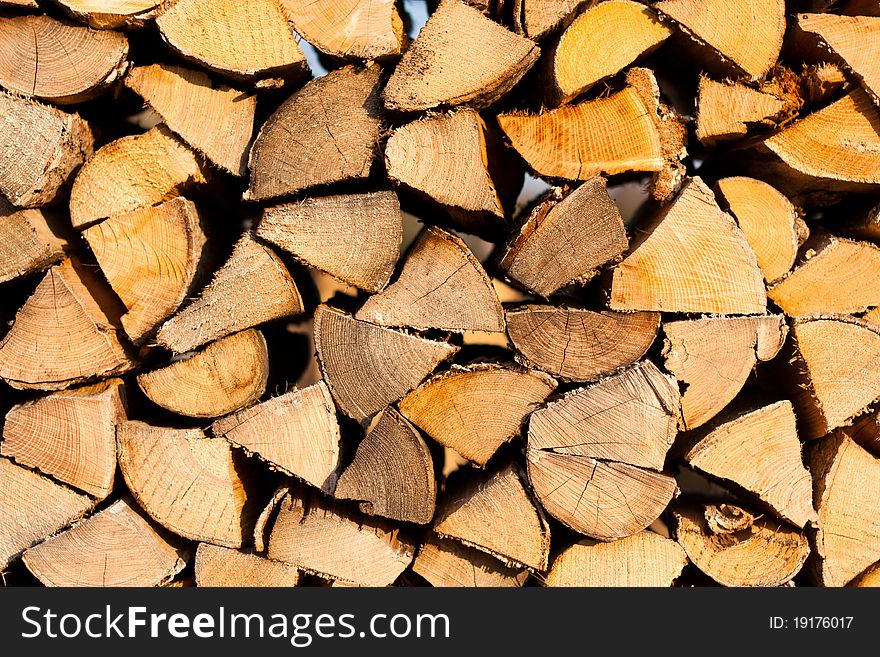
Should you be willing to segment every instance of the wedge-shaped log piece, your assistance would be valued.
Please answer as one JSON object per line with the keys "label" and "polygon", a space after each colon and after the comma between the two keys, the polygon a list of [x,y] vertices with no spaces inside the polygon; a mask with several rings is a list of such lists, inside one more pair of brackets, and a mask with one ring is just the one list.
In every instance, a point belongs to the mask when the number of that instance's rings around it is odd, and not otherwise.
{"label": "wedge-shaped log piece", "polygon": [[458,348],[445,342],[430,340],[358,320],[340,311],[322,305],[315,312],[314,333],[317,352],[324,377],[341,411],[361,423],[404,396],[422,381],[442,362],[456,354]]}
{"label": "wedge-shaped log piece", "polygon": [[556,388],[556,381],[543,373],[487,364],[465,366],[454,366],[448,371],[432,377],[404,398],[399,405],[403,414],[438,442],[480,465],[485,465],[499,447],[519,433],[525,418]]}
{"label": "wedge-shaped log piece", "polygon": [[137,376],[137,383],[146,396],[159,406],[176,413],[190,417],[211,418],[219,417],[256,402],[265,391],[269,369],[268,353],[265,338],[258,330],[248,329],[211,343],[188,359],[176,361],[162,368]]}
{"label": "wedge-shaped log piece", "polygon": [[817,519],[812,500],[812,480],[801,459],[801,448],[796,429],[796,419],[791,403],[786,400],[744,413],[709,430],[683,457],[690,466],[711,475],[734,483],[755,496],[769,507],[780,517],[799,527]]}
{"label": "wedge-shaped log piece", "polygon": [[554,560],[545,581],[547,587],[669,587],[680,575],[688,560],[684,551],[678,543],[646,529],[634,535],[610,542],[601,542],[591,539],[585,539],[563,550]]}
{"label": "wedge-shaped log piece", "polygon": [[880,357],[880,326],[867,321],[844,316],[832,317],[808,317],[796,319],[792,330],[795,350],[793,399],[798,417],[801,436],[806,439],[820,438],[833,429],[850,424],[852,419],[862,413],[866,407],[880,397],[880,371],[874,366]]}
{"label": "wedge-shaped log piece", "polygon": [[308,74],[308,67],[278,0],[177,0],[155,21],[163,38],[175,50],[185,57],[218,72],[234,77],[248,79],[274,74],[300,78]]}
{"label": "wedge-shaped log piece", "polygon": [[527,366],[537,368],[566,380],[575,381],[590,381],[630,365],[641,359],[653,343],[658,332],[660,317],[659,313],[649,312],[624,313],[542,305],[526,305],[506,312],[508,334],[518,354],[517,359]]}
{"label": "wedge-shaped log piece", "polygon": [[529,574],[527,570],[509,567],[498,560],[478,550],[467,547],[454,540],[440,538],[431,536],[422,544],[412,566],[413,571],[423,577],[434,587],[519,587],[523,585]]}
{"label": "wedge-shaped log piece", "polygon": [[116,427],[126,419],[121,396],[121,380],[112,380],[106,383],[54,394],[13,407],[6,416],[0,454],[12,458],[19,464],[38,470],[101,500],[108,496],[113,488],[116,465]]}
{"label": "wedge-shaped log piece", "polygon": [[280,259],[272,250],[256,241],[251,233],[245,233],[235,246],[231,255],[199,297],[162,325],[157,334],[157,343],[180,354],[207,343],[260,324],[302,312],[303,304],[296,284]]}
{"label": "wedge-shaped log piece", "polygon": [[375,60],[399,55],[403,49],[405,34],[402,18],[394,0],[281,0],[282,6],[297,33],[319,50],[331,56],[348,59]]}
{"label": "wedge-shaped log piece", "polygon": [[719,180],[716,184],[716,192],[726,204],[756,255],[757,262],[766,282],[772,282],[786,274],[793,266],[799,244],[799,232],[797,211],[789,200],[777,190],[764,182],[749,177],[732,177]]}
{"label": "wedge-shaped log piece", "polygon": [[514,34],[472,8],[457,0],[442,0],[438,9],[432,14],[415,41],[407,50],[388,82],[382,95],[388,108],[403,111],[422,111],[442,105],[467,104],[476,107],[486,107],[508,92],[528,71],[538,59],[540,50],[531,40]]}
{"label": "wedge-shaped log piece", "polygon": [[664,374],[650,361],[643,361],[637,365],[593,384],[574,390],[531,415],[528,432],[528,446],[530,450],[542,450],[628,464],[662,471],[666,455],[676,436],[679,416],[679,393],[674,379]]}
{"label": "wedge-shaped log piece", "polygon": [[0,458],[0,568],[4,569],[25,550],[80,518],[93,508],[95,503],[91,498],[63,485],[58,484],[26,468],[17,465],[5,458]]}
{"label": "wedge-shaped log piece", "polygon": [[614,270],[611,292],[610,307],[616,310],[653,310],[657,311],[732,314],[763,314],[766,308],[766,295],[762,276],[754,254],[743,233],[728,214],[720,210],[711,191],[699,177],[690,180],[676,199],[662,211],[630,253]]}
{"label": "wedge-shaped log piece", "polygon": [[838,55],[861,81],[863,85],[876,102],[880,102],[880,16],[840,16],[832,14],[799,14],[798,25],[802,30],[816,34]]}
{"label": "wedge-shaped log piece", "polygon": [[65,241],[60,235],[62,228],[60,220],[37,209],[25,209],[6,215],[0,222],[0,283],[6,282],[33,272],[43,270],[63,259],[65,252]]}
{"label": "wedge-shaped log piece", "polygon": [[478,112],[467,108],[450,113],[431,115],[396,129],[388,141],[385,151],[386,164],[389,177],[405,186],[424,194],[443,205],[467,212],[504,219],[505,213],[489,171],[485,130],[485,125]]}
{"label": "wedge-shaped log piece", "polygon": [[164,6],[170,4],[165,0],[55,0],[53,1],[67,11],[71,16],[95,29],[141,28],[148,21],[156,16]]}
{"label": "wedge-shaped log piece", "polygon": [[479,262],[467,246],[460,238],[437,227],[426,227],[407,253],[398,279],[381,292],[368,298],[356,315],[356,319],[386,326],[402,326],[425,330],[433,328],[458,332],[469,330],[499,332],[505,329],[502,307],[490,279]]}
{"label": "wedge-shaped log piece", "polygon": [[810,553],[807,537],[799,530],[783,522],[750,512],[740,507],[728,504],[704,506],[677,505],[672,512],[676,527],[676,537],[693,563],[704,573],[724,586],[780,586],[791,580],[801,569]]}
{"label": "wedge-shaped log piece", "polygon": [[147,587],[160,586],[168,582],[186,566],[186,552],[179,538],[170,536],[166,530],[156,525],[127,497],[117,501],[102,511],[23,553],[23,560],[28,569],[45,585],[67,587]]}
{"label": "wedge-shaped log piece", "polygon": [[871,307],[880,306],[880,283],[875,276],[880,264],[880,248],[868,242],[859,242],[833,237],[827,237],[814,247],[813,252],[805,262],[768,290],[768,297],[772,300],[790,316],[799,316],[822,313],[852,314],[862,312]]}
{"label": "wedge-shaped log piece", "polygon": [[249,160],[250,184],[244,198],[259,201],[295,193],[310,187],[348,180],[367,178],[379,149],[377,144],[383,130],[383,109],[378,93],[381,71],[376,65],[363,69],[344,67],[308,83],[284,102],[263,125],[252,147]]}
{"label": "wedge-shaped log piece", "polygon": [[266,208],[256,232],[257,236],[272,243],[290,253],[306,264],[326,272],[343,282],[370,292],[378,292],[386,286],[392,275],[399,257],[403,235],[401,208],[396,194],[390,191],[310,198],[297,202]]}
{"label": "wedge-shaped log piece", "polygon": [[341,438],[332,398],[324,381],[307,388],[294,390],[216,421],[212,426],[213,434],[224,437],[235,446],[244,448],[247,453],[256,455],[284,473],[298,477],[311,484],[328,492],[332,491],[337,479]]}
{"label": "wedge-shaped log piece", "polygon": [[854,587],[880,587],[880,564],[875,564],[857,577],[847,585]]}
{"label": "wedge-shaped log piece", "polygon": [[13,387],[57,390],[92,379],[109,377],[130,370],[134,363],[119,340],[115,326],[121,310],[100,283],[81,265],[68,259],[49,270],[34,292],[17,314],[13,325],[0,342],[0,377]]}
{"label": "wedge-shaped log piece", "polygon": [[127,309],[120,319],[129,340],[140,345],[184,302],[194,282],[201,260],[206,240],[196,206],[186,199],[179,197],[170,201],[112,217],[83,231],[85,237],[104,275]]}
{"label": "wedge-shaped log piece", "polygon": [[57,20],[45,15],[25,15],[4,18],[0,23],[0,86],[12,92],[61,104],[82,102],[96,97],[121,76],[127,66],[128,42],[125,36],[116,32],[93,30],[83,26]]}
{"label": "wedge-shaped log piece", "polygon": [[785,0],[753,0],[747,3],[738,3],[732,7],[727,0],[665,0],[654,5],[656,9],[676,21],[697,41],[709,45],[725,59],[731,61],[751,78],[760,78],[775,64],[781,48],[786,27]]}
{"label": "wedge-shaped log piece", "polygon": [[254,524],[254,551],[261,553],[266,551],[270,532],[282,500],[287,496],[289,485],[285,483],[278,487],[273,494],[269,501],[259,514]]}
{"label": "wedge-shaped log piece", "polygon": [[392,408],[387,408],[358,447],[354,459],[343,472],[336,486],[334,497],[360,501],[360,508],[363,513],[385,517],[404,522],[428,524],[434,516],[437,488],[432,458],[428,447],[415,428]]}
{"label": "wedge-shaped log piece", "polygon": [[782,315],[768,315],[759,317],[730,318],[716,317],[667,322],[663,326],[666,341],[663,351],[664,365],[685,387],[681,402],[685,429],[689,430],[701,426],[717,415],[741,390],[758,361],[771,360],[777,355],[784,344],[788,329]]}
{"label": "wedge-shaped log piece", "polygon": [[519,477],[515,465],[511,464],[498,470],[481,473],[447,490],[440,502],[433,531],[442,538],[450,538],[492,555],[512,568],[524,566],[535,571],[547,570],[550,541],[550,530],[541,512],[535,505]]}
{"label": "wedge-shaped log piece", "polygon": [[201,429],[176,429],[153,427],[141,422],[130,421],[120,426],[117,432],[119,464],[126,483],[140,505],[152,518],[178,535],[194,540],[209,542],[221,546],[237,548],[250,538],[254,517],[246,488],[242,480],[229,443],[221,439],[207,438]]}
{"label": "wedge-shaped log piece", "polygon": [[627,0],[610,0],[589,8],[578,16],[565,30],[556,42],[548,59],[547,72],[551,87],[550,96],[555,105],[566,103],[604,79],[615,75],[639,57],[656,48],[672,34],[672,28],[659,21],[655,12],[643,4]]}
{"label": "wedge-shaped log piece", "polygon": [[606,179],[598,176],[588,180],[561,199],[552,196],[536,206],[507,246],[500,264],[509,276],[534,293],[547,297],[571,282],[586,282],[595,276],[601,266],[619,259],[628,246],[628,240],[623,221],[616,204],[608,195]]}
{"label": "wedge-shaped log piece", "polygon": [[880,417],[877,412],[872,412],[864,416],[854,424],[851,429],[847,429],[847,433],[852,437],[855,442],[876,456],[880,457]]}
{"label": "wedge-shaped log piece", "polygon": [[214,545],[207,543],[200,543],[196,551],[195,560],[195,575],[196,585],[200,587],[291,587],[296,586],[299,580],[299,573],[295,567],[289,564],[234,549]]}
{"label": "wedge-shaped log piece", "polygon": [[581,6],[588,4],[592,4],[592,0],[513,0],[514,25],[517,31],[524,34],[533,40],[540,41],[553,31]]}
{"label": "wedge-shaped log piece", "polygon": [[178,196],[186,187],[206,181],[194,153],[176,139],[163,124],[145,133],[121,138],[102,147],[83,167],[75,179],[70,194],[70,216],[74,227],[81,227],[102,219],[160,203]]}
{"label": "wedge-shaped log piece", "polygon": [[819,514],[818,529],[815,540],[818,563],[815,574],[819,584],[826,586],[843,586],[868,567],[880,559],[880,459],[871,455],[840,430],[812,446],[809,456],[810,469],[814,479],[814,501]]}
{"label": "wedge-shaped log piece", "polygon": [[125,78],[125,85],[142,97],[162,118],[166,125],[192,147],[203,154],[215,165],[236,175],[244,175],[246,171],[247,155],[254,126],[254,116],[257,97],[226,86],[214,86],[210,78],[201,72],[165,63],[133,68]]}
{"label": "wedge-shaped log piece", "polygon": [[34,207],[48,204],[57,198],[61,189],[80,165],[93,154],[94,139],[89,124],[76,113],[67,113],[22,97],[0,91],[0,113],[4,118],[0,128],[0,193],[16,206]]}
{"label": "wedge-shaped log piece", "polygon": [[697,124],[696,135],[700,142],[712,148],[722,142],[735,140],[746,136],[753,127],[760,126],[771,128],[778,126],[783,120],[788,118],[798,109],[768,90],[758,90],[744,84],[733,81],[718,82],[706,76],[700,76],[697,104]]}
{"label": "wedge-shaped log piece", "polygon": [[345,583],[376,587],[390,585],[412,561],[416,547],[391,524],[378,518],[361,516],[345,505],[310,493],[302,495],[292,491],[281,503],[268,545],[268,557],[292,564],[302,570]]}

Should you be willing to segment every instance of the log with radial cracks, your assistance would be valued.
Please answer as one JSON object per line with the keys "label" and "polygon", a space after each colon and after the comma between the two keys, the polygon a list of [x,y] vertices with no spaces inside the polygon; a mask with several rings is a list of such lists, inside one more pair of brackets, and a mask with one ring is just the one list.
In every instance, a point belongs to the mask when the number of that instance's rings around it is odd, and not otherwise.
{"label": "log with radial cracks", "polygon": [[134,364],[120,340],[115,327],[122,309],[98,280],[80,264],[68,259],[49,270],[34,292],[18,312],[13,325],[0,342],[0,377],[13,387],[55,390],[93,379],[110,377],[128,371]]}
{"label": "log with radial cracks", "polygon": [[660,313],[648,312],[623,313],[605,310],[596,310],[544,305],[526,305],[506,311],[508,334],[517,352],[517,360],[527,366],[539,369],[566,380],[575,381],[590,381],[630,365],[642,358],[656,339],[660,321]]}
{"label": "log with radial cracks", "polygon": [[167,0],[53,0],[57,4],[74,18],[96,29],[119,29],[143,27],[148,21],[154,18],[167,4],[171,4]]}
{"label": "log with radial cracks", "polygon": [[137,378],[137,384],[146,396],[159,406],[176,413],[190,417],[211,418],[219,417],[256,402],[265,391],[269,370],[269,360],[266,340],[258,330],[249,329],[212,342],[189,358],[177,361],[153,371],[141,374]]}
{"label": "log with radial cracks", "polygon": [[233,457],[233,451],[229,443],[219,438],[208,438],[201,429],[177,429],[153,427],[141,422],[130,421],[117,428],[117,444],[120,469],[128,487],[141,507],[155,520],[176,534],[190,539],[236,548],[249,540],[254,518],[253,505],[240,474],[241,467]]}
{"label": "log with radial cracks", "polygon": [[386,326],[409,327],[421,330],[438,329],[458,332],[469,330],[499,332],[505,329],[502,307],[489,277],[469,248],[460,238],[437,227],[427,227],[420,234],[406,255],[399,277],[383,291],[370,297],[356,314],[356,319]]}
{"label": "log with radial cracks", "polygon": [[127,309],[120,319],[129,340],[140,345],[182,304],[191,290],[201,263],[206,240],[196,206],[186,199],[179,197],[170,201],[113,216],[83,231],[84,236],[96,258],[103,274]]}
{"label": "log with radial cracks", "polygon": [[756,89],[741,83],[727,80],[722,82],[715,81],[704,75],[700,77],[697,101],[697,121],[696,136],[705,146],[713,147],[722,142],[732,141],[746,136],[753,127],[758,126],[774,128],[793,115],[797,109],[783,97],[778,96],[769,90]]}
{"label": "log with radial cracks", "polygon": [[340,432],[331,395],[325,383],[319,382],[313,386],[294,390],[218,420],[212,426],[212,432],[265,461],[273,468],[297,477],[326,492],[331,492],[335,486],[338,474],[341,441]]}
{"label": "log with radial cracks", "polygon": [[34,209],[24,209],[5,216],[0,223],[0,283],[7,282],[47,268],[64,258],[66,245],[63,236],[63,224],[59,217]]}
{"label": "log with radial cracks", "polygon": [[396,193],[389,191],[308,198],[298,202],[274,206],[265,209],[256,231],[257,236],[292,254],[302,262],[326,272],[341,281],[369,292],[380,292],[389,282],[399,257],[403,234],[401,208]]}
{"label": "log with radial cracks", "polygon": [[200,587],[293,587],[299,583],[299,573],[295,566],[238,550],[199,542],[195,557],[195,575],[196,585]]}
{"label": "log with radial cracks", "polygon": [[0,92],[0,114],[4,119],[0,125],[0,193],[16,206],[33,207],[45,205],[55,200],[63,187],[83,162],[93,155],[94,140],[90,126],[79,114],[66,112],[22,97]]}
{"label": "log with radial cracks", "polygon": [[400,399],[419,384],[442,362],[455,354],[459,348],[444,342],[431,340],[358,320],[338,310],[322,305],[315,311],[314,326],[315,343],[322,372],[329,388],[341,411],[361,422],[367,420],[390,404]]}
{"label": "log with radial cracks", "polygon": [[425,578],[433,587],[521,587],[528,577],[528,570],[510,567],[483,552],[466,546],[452,539],[443,539],[429,535],[421,546],[412,566],[412,571]]}
{"label": "log with radial cracks", "polygon": [[380,516],[403,522],[428,524],[434,515],[437,491],[433,462],[428,446],[414,427],[391,407],[384,411],[359,445],[353,461],[349,464],[340,476],[333,497],[359,501],[361,511],[366,514]]}
{"label": "log with radial cracks", "polygon": [[499,447],[518,434],[526,417],[554,391],[556,383],[551,377],[539,372],[523,370],[492,364],[478,364],[465,367],[454,366],[449,370],[432,377],[400,401],[400,412],[438,442],[481,466],[486,464]]}
{"label": "log with radial cracks", "polygon": [[308,83],[284,102],[262,126],[251,149],[249,161],[250,183],[244,198],[257,201],[293,194],[310,187],[348,180],[363,179],[368,177],[379,149],[377,144],[383,129],[384,112],[378,94],[381,72],[378,66],[359,68],[349,66],[332,72]]}
{"label": "log with radial cracks", "polygon": [[24,564],[45,586],[78,587],[149,587],[164,585],[186,566],[187,551],[180,539],[171,535],[148,518],[129,497],[125,497],[115,502],[105,509],[65,531],[26,551],[23,555]]}
{"label": "log with radial cracks", "polygon": [[295,283],[283,263],[273,251],[260,243],[248,232],[237,242],[229,259],[215,274],[213,279],[202,291],[199,297],[163,324],[155,337],[158,343],[178,353],[182,353],[236,332],[280,318],[292,316],[303,310],[303,303]]}
{"label": "log with radial cracks", "polygon": [[13,459],[19,464],[35,469],[88,494],[100,500],[105,498],[112,492],[116,467],[116,427],[127,419],[123,404],[121,380],[112,380],[105,383],[57,393],[13,407],[6,415],[0,454]]}

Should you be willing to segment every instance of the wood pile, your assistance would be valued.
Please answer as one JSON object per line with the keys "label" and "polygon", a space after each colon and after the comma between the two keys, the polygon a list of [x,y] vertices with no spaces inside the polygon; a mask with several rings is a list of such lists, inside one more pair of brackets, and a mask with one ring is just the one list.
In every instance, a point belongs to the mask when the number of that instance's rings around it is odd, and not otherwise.
{"label": "wood pile", "polygon": [[0,0],[0,562],[6,583],[57,586],[388,586],[842,586],[880,583],[880,59],[880,3],[860,1],[712,0],[440,0],[420,31],[407,12],[415,3],[377,0]]}

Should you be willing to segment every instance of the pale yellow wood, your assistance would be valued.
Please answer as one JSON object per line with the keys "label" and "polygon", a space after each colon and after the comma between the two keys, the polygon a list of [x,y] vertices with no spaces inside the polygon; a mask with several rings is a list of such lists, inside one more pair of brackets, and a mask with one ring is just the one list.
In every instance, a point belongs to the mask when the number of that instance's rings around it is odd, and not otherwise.
{"label": "pale yellow wood", "polygon": [[299,583],[299,573],[295,566],[238,550],[212,545],[208,543],[199,543],[195,557],[195,573],[196,585],[202,587],[293,587]]}
{"label": "pale yellow wood", "polygon": [[434,587],[521,587],[528,577],[528,570],[511,568],[494,558],[478,550],[467,547],[454,540],[429,536],[421,546],[412,566],[413,571],[424,578]]}
{"label": "pale yellow wood", "polygon": [[769,91],[754,89],[744,84],[732,81],[717,82],[704,75],[700,77],[697,104],[697,138],[704,144],[711,147],[720,143],[745,137],[753,126],[776,127],[793,113],[793,108],[781,98]]}
{"label": "pale yellow wood", "polygon": [[153,18],[166,6],[172,4],[175,0],[53,0],[76,19],[86,23],[91,27],[97,29],[113,29],[142,27],[148,21]]}

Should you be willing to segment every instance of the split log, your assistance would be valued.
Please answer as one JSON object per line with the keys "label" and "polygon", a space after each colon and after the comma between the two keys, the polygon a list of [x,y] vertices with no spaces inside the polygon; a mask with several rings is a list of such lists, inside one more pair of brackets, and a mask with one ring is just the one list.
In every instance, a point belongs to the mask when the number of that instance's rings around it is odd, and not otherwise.
{"label": "split log", "polygon": [[116,465],[116,427],[127,419],[123,403],[121,381],[113,380],[98,385],[61,392],[13,407],[6,415],[0,454],[13,459],[21,465],[38,470],[99,500],[107,498],[113,488]]}
{"label": "split log", "polygon": [[581,7],[594,5],[597,0],[514,0],[513,9],[514,27],[534,41],[541,41],[563,23]]}
{"label": "split log", "polygon": [[610,542],[601,542],[590,539],[583,540],[565,549],[555,558],[545,581],[547,587],[669,587],[680,575],[688,560],[684,551],[678,543],[646,529],[634,535]]}
{"label": "split log", "polygon": [[510,568],[525,567],[535,571],[547,570],[550,544],[550,530],[540,510],[536,507],[523,485],[514,465],[508,465],[499,470],[483,473],[456,487],[448,488],[440,502],[433,531],[441,538],[450,538],[487,553],[503,562]]}
{"label": "split log", "polygon": [[137,381],[139,387],[151,401],[172,412],[191,417],[208,418],[219,417],[256,402],[265,391],[269,370],[268,350],[265,339],[259,331],[250,329],[226,337],[211,343],[188,359],[176,361],[164,367],[138,376]]}
{"label": "split log", "polygon": [[0,86],[12,92],[60,104],[77,103],[95,98],[122,76],[128,63],[128,42],[125,36],[116,32],[93,30],[83,26],[57,20],[45,15],[24,15],[4,18],[0,21]]}
{"label": "split log", "polygon": [[39,5],[37,4],[37,0],[0,0],[0,6],[7,6],[19,8],[38,9]]}
{"label": "split log", "polygon": [[547,60],[546,73],[548,80],[548,98],[554,106],[566,103],[605,79],[615,75],[641,56],[651,52],[664,42],[674,32],[669,26],[659,21],[655,12],[643,4],[627,0],[611,0],[599,3],[583,12],[568,26],[553,46]]}
{"label": "split log", "polygon": [[33,209],[26,209],[9,214],[0,220],[0,283],[7,282],[34,272],[44,270],[64,258],[66,242],[61,236],[63,230],[60,220],[39,210]]}
{"label": "split log", "polygon": [[237,242],[229,259],[215,274],[210,284],[204,288],[199,297],[163,324],[156,335],[157,343],[179,354],[240,331],[277,319],[295,315],[303,311],[303,303],[295,283],[279,257],[267,247],[256,241],[249,231]]}
{"label": "split log", "polygon": [[725,0],[664,0],[655,4],[654,8],[674,20],[699,43],[706,43],[725,60],[731,62],[753,80],[760,78],[775,64],[781,48],[786,27],[785,0],[757,0],[749,3],[748,11],[731,11],[731,5]]}
{"label": "split log", "polygon": [[871,412],[860,419],[850,428],[846,430],[853,440],[862,447],[876,456],[880,457],[880,415],[876,412]]}
{"label": "split log", "polygon": [[70,213],[72,224],[79,228],[103,219],[157,204],[177,197],[187,186],[205,182],[201,168],[194,154],[174,137],[165,126],[161,125],[145,133],[121,138],[104,146],[84,165],[75,179],[70,193]]}
{"label": "split log", "polygon": [[506,311],[508,334],[517,352],[517,359],[526,366],[536,368],[568,381],[590,381],[611,374],[640,360],[654,342],[658,332],[660,317],[659,313],[647,312],[624,313],[542,305],[526,305]]}
{"label": "split log", "polygon": [[[0,92],[0,114],[5,118],[0,125],[0,193],[15,205],[22,207],[34,207],[48,204],[55,200],[78,167],[93,154],[94,139],[89,124],[76,113],[67,113],[53,107],[40,104],[26,98]],[[2,23],[0,23],[0,39],[2,39]]]}
{"label": "split log", "polygon": [[469,330],[500,332],[505,329],[502,307],[490,279],[479,262],[464,242],[458,236],[435,227],[426,227],[407,253],[399,277],[383,291],[370,297],[355,315],[357,320],[372,322],[381,326],[409,327],[421,330],[438,329],[458,332]]}
{"label": "split log", "polygon": [[791,403],[786,400],[743,413],[712,428],[685,453],[684,460],[691,466],[705,473],[733,483],[752,494],[773,510],[776,515],[800,528],[817,519],[812,500],[812,480],[801,459],[801,447],[796,428],[796,419]]}
{"label": "split log", "polygon": [[761,181],[745,177],[730,177],[717,181],[715,191],[726,204],[756,255],[757,263],[768,283],[778,279],[792,269],[799,245],[798,214],[790,201],[773,187]]}
{"label": "split log", "polygon": [[238,550],[212,545],[208,543],[200,543],[196,551],[195,560],[195,575],[196,585],[200,587],[293,587],[299,583],[299,574],[295,566]]}
{"label": "split log", "polygon": [[704,573],[724,586],[780,586],[790,581],[802,568],[810,552],[807,539],[802,532],[789,525],[754,514],[740,507],[728,504],[704,506],[681,506],[673,509],[673,516],[676,526],[676,537],[693,563]]}
{"label": "split log", "polygon": [[547,297],[566,285],[573,283],[584,283],[596,276],[603,265],[619,260],[629,243],[622,218],[615,202],[608,196],[606,180],[598,175],[588,180],[563,197],[554,193],[536,206],[508,244],[501,261],[501,267],[513,279],[535,294]]}
{"label": "split log", "polygon": [[481,466],[485,465],[502,444],[506,443],[519,433],[526,417],[554,391],[556,383],[551,377],[539,372],[520,370],[493,364],[478,364],[464,367],[454,365],[450,370],[434,376],[403,398],[399,405],[401,413],[422,429],[435,440]]}
{"label": "split log", "polygon": [[421,111],[437,107],[464,104],[479,108],[488,106],[503,96],[525,75],[538,59],[540,50],[531,40],[514,34],[458,0],[442,0],[437,10],[433,12],[413,43],[405,52],[383,92],[386,107],[400,111]]}
{"label": "split log", "polygon": [[826,586],[842,586],[880,559],[880,461],[855,443],[843,431],[838,431],[814,445],[809,454],[810,467],[814,480],[814,500],[819,516],[815,545],[818,560],[815,575],[816,582]]}
{"label": "split log", "polygon": [[196,206],[181,196],[170,201],[113,216],[82,231],[105,277],[127,309],[120,321],[129,339],[136,344],[142,344],[183,303],[194,284],[202,259],[206,241]]}
{"label": "split log", "polygon": [[875,564],[849,583],[848,586],[857,587],[880,587],[880,564]]}
{"label": "split log", "polygon": [[360,510],[367,515],[375,515],[403,522],[426,524],[433,518],[436,502],[437,488],[433,463],[429,449],[417,430],[390,406],[382,414],[358,446],[354,459],[341,474],[333,497],[359,501]]}
{"label": "split log", "polygon": [[285,483],[277,488],[268,502],[257,517],[254,526],[254,550],[259,553],[265,552],[267,548],[271,529],[274,524],[275,519],[282,500],[287,496],[289,488],[289,484]]}
{"label": "split log", "polygon": [[715,417],[741,390],[758,362],[771,360],[780,352],[789,331],[782,315],[767,315],[759,317],[727,318],[715,317],[667,322],[662,326],[666,339],[663,351],[664,365],[685,387],[682,397],[682,412],[685,430],[695,429]]}
{"label": "split log", "polygon": [[252,146],[249,161],[250,183],[244,198],[256,201],[293,194],[313,186],[368,177],[378,150],[377,144],[383,129],[383,110],[378,93],[381,71],[377,66],[360,69],[349,66],[332,72],[308,83],[284,102],[262,126]]}
{"label": "split log", "polygon": [[825,237],[810,250],[806,261],[769,289],[767,295],[788,315],[794,317],[821,313],[844,314],[860,313],[871,307],[880,306],[880,282],[876,281],[875,274],[880,264],[880,248],[867,242],[859,242],[833,237]]}
{"label": "split log", "polygon": [[415,546],[389,523],[374,517],[363,517],[349,511],[347,507],[314,494],[300,494],[292,490],[282,502],[269,540],[268,551],[269,558],[289,563],[304,571],[345,583],[376,587],[390,585],[412,562]]}
{"label": "split log", "polygon": [[339,464],[341,439],[333,402],[326,384],[321,382],[303,389],[296,389],[216,421],[212,426],[213,433],[226,439],[234,446],[243,448],[248,454],[255,455],[267,462],[273,468],[297,477],[326,492],[331,492],[336,484]]}
{"label": "split log", "polygon": [[285,250],[304,263],[326,272],[341,281],[369,292],[379,292],[388,284],[399,258],[403,234],[401,209],[396,194],[390,190],[370,193],[310,198],[297,202],[265,208],[256,232],[257,236]]}
{"label": "split log", "polygon": [[308,76],[308,66],[278,0],[177,0],[155,20],[162,36],[169,46],[186,58],[222,74],[247,80],[272,75],[281,75],[293,79]]}
{"label": "split log", "polygon": [[763,314],[766,309],[766,296],[762,274],[757,265],[756,258],[743,233],[729,215],[720,210],[711,191],[700,178],[691,178],[674,201],[665,208],[646,230],[640,241],[633,245],[631,252],[614,270],[609,306],[616,310],[653,310],[657,311],[732,314]]}
{"label": "split log", "polygon": [[247,155],[254,126],[254,118],[257,97],[226,86],[214,86],[210,78],[202,72],[165,64],[154,64],[131,69],[125,79],[125,85],[144,99],[147,103],[180,138],[218,167],[240,176],[246,173]]}
{"label": "split log", "polygon": [[141,507],[155,520],[176,534],[192,540],[208,542],[221,546],[238,548],[250,538],[254,516],[246,488],[234,459],[231,446],[225,440],[208,438],[201,429],[177,429],[153,427],[142,422],[130,421],[117,428],[119,466],[128,487]]}
{"label": "split log", "polygon": [[135,504],[127,498],[123,498],[89,518],[29,549],[22,556],[25,565],[44,585],[55,587],[149,587],[165,585],[186,566],[186,551],[180,540],[172,536],[149,520]]}
{"label": "split log", "polygon": [[697,122],[696,135],[700,142],[710,147],[744,137],[755,127],[776,128],[796,114],[798,106],[768,90],[763,89],[754,89],[744,84],[733,81],[718,82],[704,75],[700,77],[697,104]]}
{"label": "split log", "polygon": [[421,546],[412,566],[412,570],[424,578],[434,587],[521,587],[529,575],[527,570],[511,568],[494,558],[478,550],[466,547],[456,541],[429,536]]}
{"label": "split log", "polygon": [[165,6],[169,4],[166,0],[53,0],[74,18],[96,29],[119,29],[143,27],[148,21],[156,17]]}
{"label": "split log", "polygon": [[121,311],[109,294],[82,265],[68,259],[49,270],[34,292],[17,314],[13,325],[0,342],[0,377],[13,387],[21,389],[31,388],[57,390],[93,379],[110,377],[127,371],[135,365],[120,341],[115,326]]}
{"label": "split log", "polygon": [[411,391],[442,362],[456,354],[458,348],[445,342],[431,340],[360,321],[340,311],[322,305],[315,311],[314,338],[322,372],[329,388],[341,411],[360,422],[364,422]]}
{"label": "split log", "polygon": [[25,550],[80,518],[93,508],[95,503],[91,498],[72,489],[54,482],[5,458],[0,458],[0,568],[4,569]]}
{"label": "split log", "polygon": [[406,39],[402,17],[394,0],[368,1],[358,0],[281,0],[282,8],[298,34],[322,52],[331,56],[346,59],[379,60],[401,55]]}

